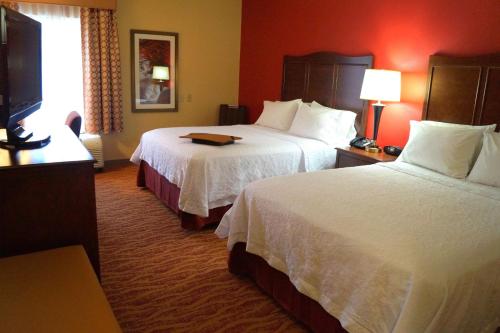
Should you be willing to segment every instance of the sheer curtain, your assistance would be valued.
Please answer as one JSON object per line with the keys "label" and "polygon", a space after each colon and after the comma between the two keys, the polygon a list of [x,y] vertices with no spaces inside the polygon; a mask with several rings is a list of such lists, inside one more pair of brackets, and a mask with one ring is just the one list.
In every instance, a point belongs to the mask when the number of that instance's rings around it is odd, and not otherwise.
{"label": "sheer curtain", "polygon": [[80,7],[39,4],[19,3],[19,11],[42,23],[42,81],[43,99],[42,108],[26,119],[25,123],[26,127],[49,129],[64,124],[67,116],[71,111],[76,111],[83,117],[84,113],[83,90],[82,51],[81,35]]}

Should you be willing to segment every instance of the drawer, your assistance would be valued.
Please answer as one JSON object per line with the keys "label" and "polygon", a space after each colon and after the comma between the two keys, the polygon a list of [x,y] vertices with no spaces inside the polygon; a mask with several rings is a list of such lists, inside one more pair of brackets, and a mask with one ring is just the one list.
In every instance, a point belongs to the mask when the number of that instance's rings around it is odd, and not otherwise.
{"label": "drawer", "polygon": [[352,167],[373,164],[373,162],[371,162],[353,157],[352,156],[348,156],[344,154],[339,154],[338,153],[337,158],[336,168]]}

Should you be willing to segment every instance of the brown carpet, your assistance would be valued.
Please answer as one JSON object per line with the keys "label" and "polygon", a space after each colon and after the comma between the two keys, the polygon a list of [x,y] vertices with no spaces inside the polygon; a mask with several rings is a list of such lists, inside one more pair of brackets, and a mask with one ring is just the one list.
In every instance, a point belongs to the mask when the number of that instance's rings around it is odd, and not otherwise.
{"label": "brown carpet", "polygon": [[177,217],[157,200],[151,192],[135,187],[136,166],[128,165],[123,167],[117,167],[96,175],[96,186],[102,282],[105,293],[124,332],[305,332],[304,328],[291,318],[250,280],[232,275],[228,272],[226,242],[217,238],[211,229],[195,232],[183,231]]}

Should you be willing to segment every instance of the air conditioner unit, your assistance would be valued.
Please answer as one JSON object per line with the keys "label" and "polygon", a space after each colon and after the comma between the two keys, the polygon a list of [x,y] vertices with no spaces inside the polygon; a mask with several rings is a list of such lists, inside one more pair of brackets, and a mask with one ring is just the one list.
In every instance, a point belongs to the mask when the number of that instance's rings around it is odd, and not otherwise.
{"label": "air conditioner unit", "polygon": [[94,168],[99,169],[105,168],[104,167],[103,148],[101,136],[97,134],[89,134],[85,133],[80,135],[80,139],[84,145],[94,158],[96,161],[94,164]]}

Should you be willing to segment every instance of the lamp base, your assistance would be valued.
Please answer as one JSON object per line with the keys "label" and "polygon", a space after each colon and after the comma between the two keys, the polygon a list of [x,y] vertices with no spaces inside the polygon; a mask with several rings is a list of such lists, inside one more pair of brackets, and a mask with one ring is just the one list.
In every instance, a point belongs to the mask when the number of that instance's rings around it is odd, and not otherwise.
{"label": "lamp base", "polygon": [[385,105],[380,102],[373,104],[374,118],[373,138],[374,141],[377,140],[378,135],[378,131],[381,117],[383,109]]}
{"label": "lamp base", "polygon": [[378,153],[382,151],[382,150],[377,144],[375,140],[371,140],[371,143],[365,147],[365,151],[369,152],[370,153]]}
{"label": "lamp base", "polygon": [[365,151],[369,153],[380,153],[382,151],[380,147],[376,146],[378,147],[365,147]]}

